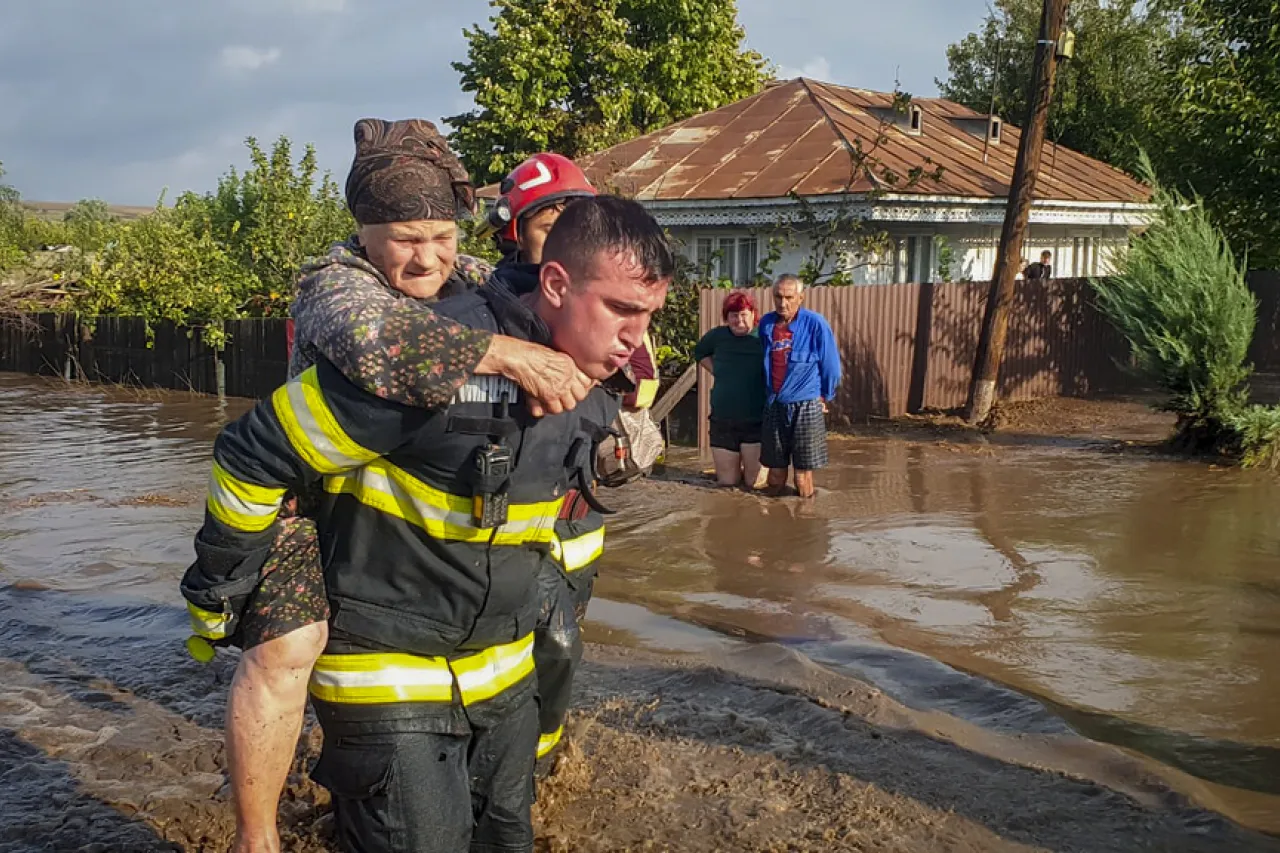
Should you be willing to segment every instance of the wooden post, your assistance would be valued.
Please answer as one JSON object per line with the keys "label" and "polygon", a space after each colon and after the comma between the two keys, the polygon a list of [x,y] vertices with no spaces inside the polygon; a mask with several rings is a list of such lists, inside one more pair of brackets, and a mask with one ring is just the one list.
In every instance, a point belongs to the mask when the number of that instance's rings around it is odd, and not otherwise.
{"label": "wooden post", "polygon": [[651,409],[651,417],[654,423],[661,423],[692,388],[696,382],[698,366],[696,362],[689,366],[686,370],[655,404]]}
{"label": "wooden post", "polygon": [[[218,400],[220,405],[225,405],[226,401],[226,369],[225,360],[223,356],[223,350],[214,348],[213,353],[215,372],[215,381]],[[220,320],[218,324],[220,329],[225,330],[225,324]],[[221,340],[225,341],[225,334]]]}
{"label": "wooden post", "polygon": [[1045,0],[1033,72],[1033,81],[1026,122],[1022,130],[994,272],[986,305],[965,418],[972,425],[986,420],[996,399],[997,380],[1004,355],[1010,307],[1013,300],[1026,229],[1029,219],[1051,103],[1057,63],[1057,45],[1063,29],[1070,0]]}

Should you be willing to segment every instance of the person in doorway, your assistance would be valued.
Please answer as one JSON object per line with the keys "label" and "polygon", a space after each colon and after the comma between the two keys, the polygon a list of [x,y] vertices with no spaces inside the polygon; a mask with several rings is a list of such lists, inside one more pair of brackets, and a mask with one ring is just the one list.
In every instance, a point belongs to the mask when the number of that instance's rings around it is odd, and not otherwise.
{"label": "person in doorway", "polygon": [[709,422],[710,441],[718,485],[732,487],[744,483],[748,489],[757,487],[761,469],[761,430],[766,398],[762,343],[756,328],[756,306],[751,294],[745,291],[735,291],[727,296],[722,307],[724,325],[711,330],[699,340],[694,349],[694,360],[714,377]]}
{"label": "person in doorway", "polygon": [[[424,121],[385,122],[366,118],[355,126],[356,154],[346,186],[347,201],[359,227],[357,235],[304,267],[292,309],[296,332],[289,375],[298,376],[323,358],[367,392],[411,406],[433,408],[447,403],[473,374],[504,376],[520,385],[538,412],[564,412],[585,398],[593,383],[566,355],[530,342],[466,326],[431,311],[430,301],[475,288],[492,272],[482,261],[456,255],[457,219],[470,215],[475,200],[465,171],[434,126]],[[314,496],[303,496],[304,512],[281,514],[276,540],[234,636],[228,635],[219,619],[206,620],[192,604],[192,619],[197,638],[238,645],[244,650],[229,695],[226,724],[228,764],[237,823],[235,853],[273,853],[280,850],[276,816],[279,796],[293,758],[306,702],[306,687],[314,662],[326,644],[328,609],[314,524],[306,511]]]}
{"label": "person in doorway", "polygon": [[790,469],[794,469],[794,484],[801,497],[812,497],[815,492],[813,472],[827,465],[828,457],[825,416],[841,380],[841,360],[831,327],[822,316],[803,307],[805,285],[796,275],[782,275],[772,287],[775,311],[765,316],[760,323],[760,337],[766,350],[763,362],[768,396],[763,418],[761,463],[769,469],[768,486],[773,493],[780,494],[787,481]]}
{"label": "person in doorway", "polygon": [[1052,278],[1052,253],[1046,250],[1041,253],[1039,262],[1029,264],[1023,271],[1023,276],[1024,280],[1028,280],[1047,281]]}
{"label": "person in doorway", "polygon": [[[314,777],[333,794],[339,843],[349,853],[404,851],[532,850],[531,778],[537,737],[532,654],[536,574],[569,481],[581,483],[592,460],[591,439],[619,404],[597,388],[574,411],[535,419],[523,408],[515,383],[483,376],[467,382],[449,404],[432,409],[411,409],[362,391],[323,359],[220,434],[205,523],[196,539],[197,560],[183,581],[187,600],[234,633],[273,536],[284,491],[323,484],[316,522],[325,552],[324,585],[332,603],[326,652],[317,663],[309,686],[326,739]],[[675,263],[661,229],[638,204],[609,196],[573,204],[553,229],[537,276],[518,269],[499,270],[485,287],[436,305],[437,313],[469,326],[538,341],[570,354],[578,368],[599,383],[625,363],[664,297]]]}

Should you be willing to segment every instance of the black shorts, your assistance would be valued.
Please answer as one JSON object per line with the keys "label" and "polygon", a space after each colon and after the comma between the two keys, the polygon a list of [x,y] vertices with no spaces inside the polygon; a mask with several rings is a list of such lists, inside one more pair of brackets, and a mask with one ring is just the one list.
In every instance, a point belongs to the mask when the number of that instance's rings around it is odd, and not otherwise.
{"label": "black shorts", "polygon": [[720,419],[712,417],[709,421],[709,438],[711,447],[739,453],[742,444],[761,444],[761,430],[762,426],[760,422]]}
{"label": "black shorts", "polygon": [[772,403],[765,408],[761,464],[769,469],[785,469],[791,466],[800,471],[814,470],[825,467],[828,463],[827,436],[822,401],[817,399],[794,403]]}

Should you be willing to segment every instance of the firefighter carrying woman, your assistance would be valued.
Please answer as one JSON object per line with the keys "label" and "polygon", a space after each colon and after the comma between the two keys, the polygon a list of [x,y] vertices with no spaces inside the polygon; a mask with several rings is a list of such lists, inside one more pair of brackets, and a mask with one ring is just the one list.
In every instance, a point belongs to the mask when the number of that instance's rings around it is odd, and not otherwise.
{"label": "firefighter carrying woman", "polygon": [[[313,775],[332,792],[344,850],[527,850],[533,845],[529,814],[535,757],[558,739],[580,645],[571,602],[585,603],[604,532],[591,481],[604,476],[594,463],[601,443],[625,444],[610,429],[621,402],[603,387],[644,343],[650,316],[662,304],[674,264],[666,239],[652,218],[634,203],[595,194],[572,163],[535,159],[536,187],[516,175],[508,184],[508,206],[520,255],[488,272],[457,252],[457,221],[472,212],[475,198],[465,171],[429,122],[363,120],[356,125],[356,155],[345,190],[359,234],[304,270],[294,308],[296,329],[291,381],[218,436],[204,527],[183,586],[196,631],[192,652],[207,655],[206,641],[245,648],[228,701],[227,738],[239,851],[278,850],[275,807],[293,755],[308,691],[325,732],[325,747]],[[564,206],[553,228],[531,227],[533,215]]]}

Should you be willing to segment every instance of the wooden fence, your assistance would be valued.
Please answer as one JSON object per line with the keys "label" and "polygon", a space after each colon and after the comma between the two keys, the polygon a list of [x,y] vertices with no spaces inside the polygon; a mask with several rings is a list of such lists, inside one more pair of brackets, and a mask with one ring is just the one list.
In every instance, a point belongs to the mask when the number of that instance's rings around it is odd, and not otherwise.
{"label": "wooden fence", "polygon": [[153,326],[154,337],[149,344],[145,320],[134,317],[99,317],[91,325],[73,315],[45,313],[10,319],[0,323],[0,371],[59,376],[71,379],[155,387],[252,398],[265,397],[286,380],[289,347],[287,319],[249,319],[226,322],[229,345],[221,354],[204,344],[199,332],[164,321]]}
{"label": "wooden fence", "polygon": [[[987,287],[979,282],[814,288],[806,293],[806,306],[824,315],[835,330],[842,355],[845,378],[836,401],[834,423],[847,424],[927,409],[950,409],[964,404]],[[226,322],[229,345],[221,354],[204,345],[198,332],[169,323],[156,324],[151,345],[141,318],[100,317],[91,325],[72,315],[40,314],[0,320],[0,370],[217,394],[220,382],[226,395],[262,399],[286,379],[291,325],[286,319],[251,319]],[[1051,396],[1079,396],[1132,390],[1135,381],[1119,366],[1127,361],[1127,345],[1092,306],[1089,284],[1080,280],[1057,280],[1046,285],[1020,283],[1011,317],[1006,362],[1000,378],[1001,398],[1017,400]],[[1280,371],[1280,273],[1255,273],[1250,281],[1259,302],[1257,330],[1250,356],[1259,371]],[[728,290],[706,290],[701,296],[700,325],[704,332],[721,323],[720,308]],[[704,375],[699,383],[698,425],[704,448],[710,379]],[[754,291],[762,311],[772,307],[767,289]]]}

